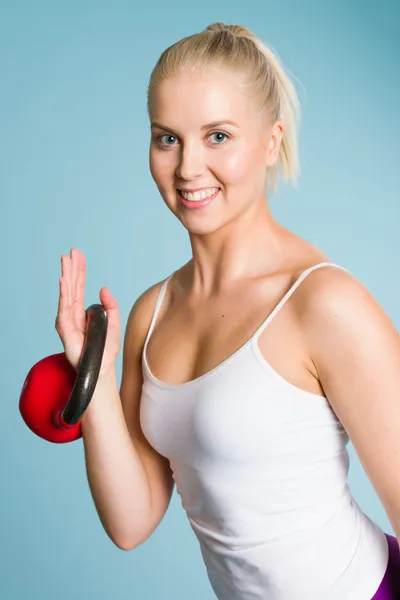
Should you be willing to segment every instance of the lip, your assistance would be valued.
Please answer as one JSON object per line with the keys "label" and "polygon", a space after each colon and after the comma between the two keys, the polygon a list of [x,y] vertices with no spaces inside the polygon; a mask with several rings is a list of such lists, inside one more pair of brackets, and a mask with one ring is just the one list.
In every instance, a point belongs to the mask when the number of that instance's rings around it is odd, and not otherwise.
{"label": "lip", "polygon": [[178,188],[177,187],[178,191],[183,191],[187,193],[194,193],[200,191],[206,190],[207,189],[211,189],[215,188],[219,190],[218,186],[210,185],[212,186],[206,186],[199,188],[190,189],[182,188]]}
{"label": "lip", "polygon": [[[186,208],[190,210],[199,210],[213,202],[220,192],[220,188],[217,188],[217,191],[211,196],[202,200],[194,201],[186,200],[182,195],[178,189],[178,196],[181,204]],[[206,188],[199,188],[202,189],[208,189]],[[185,191],[187,190],[182,190]],[[200,190],[195,190],[198,191]]]}

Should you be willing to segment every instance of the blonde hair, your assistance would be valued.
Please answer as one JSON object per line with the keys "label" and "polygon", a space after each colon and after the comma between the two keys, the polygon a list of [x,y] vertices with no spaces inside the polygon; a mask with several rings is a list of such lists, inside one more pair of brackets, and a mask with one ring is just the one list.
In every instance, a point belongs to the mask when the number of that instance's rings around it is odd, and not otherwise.
{"label": "blonde hair", "polygon": [[298,143],[298,129],[300,118],[300,106],[295,88],[276,54],[263,43],[247,28],[237,25],[228,25],[218,22],[210,25],[203,31],[184,38],[167,48],[160,56],[151,74],[147,94],[148,110],[150,114],[151,98],[154,90],[164,79],[184,73],[202,73],[211,68],[226,68],[246,74],[252,90],[261,108],[272,121],[281,120],[283,124],[283,135],[277,163],[267,169],[267,187],[273,192],[277,191],[279,170],[280,168],[284,180],[290,180],[296,187],[299,172]]}

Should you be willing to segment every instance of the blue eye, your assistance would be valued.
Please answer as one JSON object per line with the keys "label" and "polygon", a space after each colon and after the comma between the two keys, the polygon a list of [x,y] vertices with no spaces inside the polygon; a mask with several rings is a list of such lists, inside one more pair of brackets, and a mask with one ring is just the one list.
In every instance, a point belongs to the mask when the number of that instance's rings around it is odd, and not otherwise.
{"label": "blue eye", "polygon": [[[163,134],[165,135],[161,135],[158,139],[162,144],[162,145],[166,145],[168,146],[173,145],[173,143],[176,139],[176,137],[174,135],[170,134]],[[166,142],[162,142],[163,138],[164,138],[168,141]],[[170,143],[171,141],[172,139],[172,143]]]}
{"label": "blue eye", "polygon": [[[227,134],[226,134],[222,132],[213,132],[210,137],[215,136],[216,136],[216,140],[217,144],[221,144],[219,143],[226,141],[224,140],[228,138]],[[221,138],[222,136],[222,140]]]}
{"label": "blue eye", "polygon": [[[158,142],[160,146],[167,146],[169,147],[174,145],[177,140],[176,136],[172,134],[162,134],[157,138],[157,142]],[[214,140],[213,144],[219,145],[225,141],[229,136],[225,133],[221,131],[217,131],[209,135],[209,137],[214,136]]]}
{"label": "blue eye", "polygon": [[[176,137],[174,135],[169,134],[164,136],[166,139],[167,137],[167,146],[171,146],[174,142],[175,139],[176,141]],[[172,143],[171,141],[172,139]]]}

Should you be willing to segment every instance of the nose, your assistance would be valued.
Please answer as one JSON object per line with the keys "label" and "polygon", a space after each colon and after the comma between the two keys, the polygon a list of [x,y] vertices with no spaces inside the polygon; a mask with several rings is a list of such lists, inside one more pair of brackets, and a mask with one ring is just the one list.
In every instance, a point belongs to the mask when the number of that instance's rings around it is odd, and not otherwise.
{"label": "nose", "polygon": [[176,177],[179,179],[189,181],[197,178],[203,174],[205,168],[203,151],[202,147],[197,144],[192,143],[185,146],[181,145],[181,150],[179,156],[179,162],[176,171]]}

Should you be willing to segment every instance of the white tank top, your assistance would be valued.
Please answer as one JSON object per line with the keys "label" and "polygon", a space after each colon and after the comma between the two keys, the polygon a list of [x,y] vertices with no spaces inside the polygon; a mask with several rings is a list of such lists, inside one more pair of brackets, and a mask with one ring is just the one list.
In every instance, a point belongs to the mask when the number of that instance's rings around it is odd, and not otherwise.
{"label": "white tank top", "polygon": [[388,547],[384,533],[361,509],[351,494],[346,480],[349,472],[348,436],[326,398],[301,389],[288,382],[271,367],[259,350],[258,338],[304,278],[315,269],[336,264],[324,262],[305,270],[275,308],[247,342],[219,365],[196,379],[179,384],[166,384],[154,377],[148,366],[146,350],[171,275],[163,282],[142,354],[143,382],[140,415],[142,429],[148,441],[158,452],[169,460],[177,490],[191,526],[198,540],[211,585],[219,600],[370,600],[378,588],[387,567]]}

